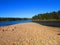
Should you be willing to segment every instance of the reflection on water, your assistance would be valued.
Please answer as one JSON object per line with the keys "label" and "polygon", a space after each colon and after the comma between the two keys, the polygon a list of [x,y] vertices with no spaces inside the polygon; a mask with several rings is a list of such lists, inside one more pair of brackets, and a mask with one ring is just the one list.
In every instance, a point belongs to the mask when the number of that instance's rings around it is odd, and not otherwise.
{"label": "reflection on water", "polygon": [[[6,26],[10,25],[23,23],[32,22],[32,20],[22,20],[18,21],[10,21],[4,22],[0,22],[0,26]],[[50,22],[45,21],[47,22],[35,22],[37,23],[48,26],[59,27],[60,27],[60,22],[56,22],[48,21]]]}
{"label": "reflection on water", "polygon": [[52,22],[35,22],[37,23],[48,26],[56,27],[60,27],[60,22],[54,22],[50,21]]}

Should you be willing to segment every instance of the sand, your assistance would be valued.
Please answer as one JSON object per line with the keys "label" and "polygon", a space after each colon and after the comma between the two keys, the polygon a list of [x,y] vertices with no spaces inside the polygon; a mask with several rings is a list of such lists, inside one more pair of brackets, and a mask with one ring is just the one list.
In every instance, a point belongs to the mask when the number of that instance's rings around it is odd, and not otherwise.
{"label": "sand", "polygon": [[60,28],[56,27],[52,27],[46,26],[39,24],[31,22],[29,23],[18,24],[7,26],[0,26],[0,45],[60,45]]}

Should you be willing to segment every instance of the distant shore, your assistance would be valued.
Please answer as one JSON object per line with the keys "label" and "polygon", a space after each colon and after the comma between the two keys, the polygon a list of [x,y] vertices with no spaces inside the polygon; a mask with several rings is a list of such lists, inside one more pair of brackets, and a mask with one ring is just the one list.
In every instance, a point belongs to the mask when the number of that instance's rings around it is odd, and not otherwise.
{"label": "distant shore", "polygon": [[37,23],[30,22],[30,23],[17,24],[8,26],[0,26],[0,44],[3,45],[3,44],[10,45],[19,45],[17,44],[22,45],[44,45],[42,44],[47,45],[60,45],[60,28],[54,27],[44,26]]}
{"label": "distant shore", "polygon": [[5,18],[1,17],[0,20],[0,22],[12,21],[16,21],[23,20],[31,20],[31,18]]}

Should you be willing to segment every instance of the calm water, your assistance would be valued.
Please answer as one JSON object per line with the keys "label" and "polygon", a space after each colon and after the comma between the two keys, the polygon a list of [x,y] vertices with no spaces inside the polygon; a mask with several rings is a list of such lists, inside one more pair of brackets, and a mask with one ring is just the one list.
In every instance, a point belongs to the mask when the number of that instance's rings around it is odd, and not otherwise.
{"label": "calm water", "polygon": [[54,22],[50,21],[52,22],[35,22],[37,23],[48,26],[56,27],[60,27],[60,22]]}
{"label": "calm water", "polygon": [[[0,22],[0,26],[6,26],[15,24],[19,24],[23,23],[32,22],[32,20],[21,20],[19,21],[10,21],[4,22]],[[48,26],[59,27],[60,27],[60,22],[34,22],[36,23]]]}
{"label": "calm water", "polygon": [[18,24],[30,22],[33,20],[21,20],[19,21],[10,21],[4,22],[0,22],[0,26],[6,26],[16,24]]}

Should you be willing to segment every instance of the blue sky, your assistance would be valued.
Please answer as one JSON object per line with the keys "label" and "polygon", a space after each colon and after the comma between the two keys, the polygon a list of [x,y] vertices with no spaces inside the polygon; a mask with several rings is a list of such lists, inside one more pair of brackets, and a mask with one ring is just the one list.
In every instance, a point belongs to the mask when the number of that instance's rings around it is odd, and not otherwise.
{"label": "blue sky", "polygon": [[60,0],[0,0],[0,17],[22,17],[20,18],[26,17],[30,18],[35,15],[38,14],[49,12],[57,11],[60,10]]}

